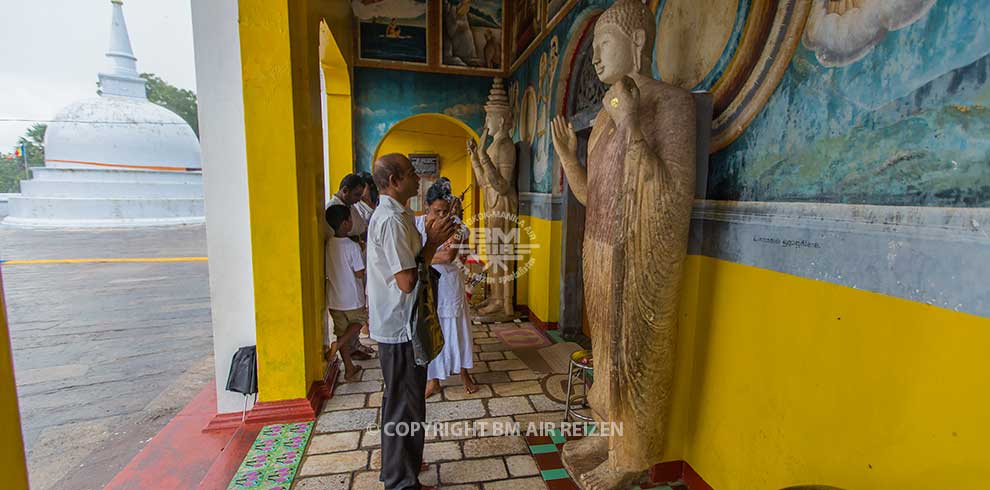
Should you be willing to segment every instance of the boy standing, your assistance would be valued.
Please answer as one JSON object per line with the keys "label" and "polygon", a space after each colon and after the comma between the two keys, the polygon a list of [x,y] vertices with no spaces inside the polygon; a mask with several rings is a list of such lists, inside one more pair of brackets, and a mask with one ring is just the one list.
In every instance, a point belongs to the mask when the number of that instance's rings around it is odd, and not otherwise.
{"label": "boy standing", "polygon": [[365,268],[360,246],[347,237],[352,228],[351,211],[347,205],[330,205],[325,212],[325,218],[335,235],[329,239],[326,249],[327,304],[337,340],[331,346],[327,356],[328,360],[332,360],[339,348],[345,369],[345,378],[348,382],[357,380],[362,367],[354,365],[351,358],[352,348],[351,343],[359,334],[361,328],[368,320],[363,283]]}

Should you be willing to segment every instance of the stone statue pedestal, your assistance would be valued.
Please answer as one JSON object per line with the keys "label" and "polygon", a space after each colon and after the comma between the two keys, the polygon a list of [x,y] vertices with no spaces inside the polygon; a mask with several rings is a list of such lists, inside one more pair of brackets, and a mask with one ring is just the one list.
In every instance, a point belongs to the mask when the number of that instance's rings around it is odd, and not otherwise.
{"label": "stone statue pedestal", "polygon": [[[580,475],[587,474],[608,460],[608,455],[607,451],[572,451],[575,441],[569,441],[563,445],[561,459],[563,466],[577,487],[583,490],[587,490],[580,479]],[[650,485],[645,485],[649,479],[649,469],[634,477],[630,486],[633,487],[638,483],[643,483],[642,487],[645,488]]]}

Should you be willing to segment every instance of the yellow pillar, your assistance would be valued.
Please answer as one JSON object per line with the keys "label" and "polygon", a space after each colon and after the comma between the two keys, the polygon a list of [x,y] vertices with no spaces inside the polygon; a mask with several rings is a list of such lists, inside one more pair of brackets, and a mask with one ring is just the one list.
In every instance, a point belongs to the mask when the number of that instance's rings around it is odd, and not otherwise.
{"label": "yellow pillar", "polygon": [[0,446],[0,474],[4,475],[5,487],[17,490],[26,490],[28,486],[28,481],[15,381],[5,304],[2,292],[2,278],[0,278],[0,441],[4,441]]}
{"label": "yellow pillar", "polygon": [[239,10],[246,146],[259,377],[259,402],[270,402],[306,398],[310,384],[322,375],[321,345],[322,341],[323,275],[321,221],[323,205],[322,124],[319,88],[318,22],[313,21],[308,1],[239,0]]}

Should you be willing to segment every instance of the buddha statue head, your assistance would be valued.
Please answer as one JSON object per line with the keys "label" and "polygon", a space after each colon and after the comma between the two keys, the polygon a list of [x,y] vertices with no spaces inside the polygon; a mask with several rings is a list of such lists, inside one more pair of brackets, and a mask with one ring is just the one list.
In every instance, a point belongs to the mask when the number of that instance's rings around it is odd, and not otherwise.
{"label": "buddha statue head", "polygon": [[618,0],[601,15],[595,24],[593,48],[593,64],[600,80],[607,85],[612,85],[626,76],[640,74],[649,77],[651,73],[652,58],[656,27],[654,17],[649,8],[640,0]]}
{"label": "buddha statue head", "polygon": [[486,116],[485,123],[485,127],[492,136],[497,138],[502,137],[508,137],[508,133],[513,127],[512,111],[508,95],[504,87],[504,81],[500,78],[495,78],[485,107]]}

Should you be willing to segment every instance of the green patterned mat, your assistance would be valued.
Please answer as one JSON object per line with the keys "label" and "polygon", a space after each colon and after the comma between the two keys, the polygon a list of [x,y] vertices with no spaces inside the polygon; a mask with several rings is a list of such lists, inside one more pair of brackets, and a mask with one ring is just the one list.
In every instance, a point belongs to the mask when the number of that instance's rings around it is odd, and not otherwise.
{"label": "green patterned mat", "polygon": [[312,421],[303,423],[279,424],[266,426],[262,429],[229,485],[228,490],[248,489],[271,490],[288,490],[291,486],[314,426]]}

